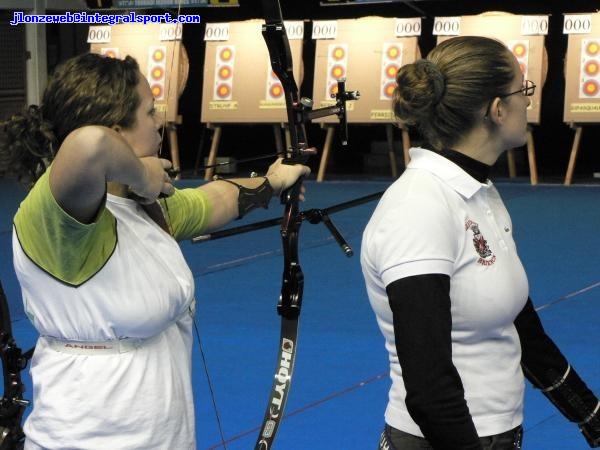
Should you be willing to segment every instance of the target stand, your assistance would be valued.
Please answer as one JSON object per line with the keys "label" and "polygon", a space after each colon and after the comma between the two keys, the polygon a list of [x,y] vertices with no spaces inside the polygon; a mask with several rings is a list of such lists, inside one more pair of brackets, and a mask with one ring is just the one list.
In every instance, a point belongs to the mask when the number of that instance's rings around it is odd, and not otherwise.
{"label": "target stand", "polygon": [[178,113],[178,100],[186,85],[189,69],[189,62],[186,50],[181,42],[182,30],[182,24],[139,24],[119,24],[111,26],[90,26],[88,33],[88,42],[90,46],[90,52],[104,55],[108,57],[123,58],[128,55],[136,59],[142,74],[147,78],[154,96],[157,115],[161,120],[162,131],[167,133],[173,168],[177,171],[181,171],[177,131],[177,125],[182,124],[182,118]]}
{"label": "target stand", "polygon": [[[548,67],[548,58],[545,46],[545,36],[548,31],[548,15],[524,16],[494,11],[471,16],[441,17],[435,17],[433,33],[438,36],[438,43],[455,36],[485,36],[502,41],[515,56],[526,79],[533,81],[538,87],[531,99],[531,103],[527,111],[527,118],[528,122],[526,146],[527,150],[531,185],[538,184],[538,176],[532,126],[540,123],[542,91],[547,75]],[[509,149],[507,153],[509,176],[512,178],[516,176],[516,167],[514,153],[514,149]]]}
{"label": "target stand", "polygon": [[[228,124],[220,124],[206,123],[206,129],[212,131],[209,153],[206,159],[204,179],[208,181],[213,179],[218,167],[218,152],[223,132],[223,127]],[[271,125],[273,130],[275,147],[278,154],[283,154],[285,151],[282,133],[282,129],[288,148],[290,143],[289,133],[285,124],[281,123],[279,124],[265,124],[267,125]],[[201,164],[201,149],[200,147],[197,157],[194,172],[196,174]],[[266,125],[264,124],[246,124],[249,125]],[[237,122],[232,125],[240,125],[242,124]]]}
{"label": "target stand", "polygon": [[[275,136],[275,144],[278,152],[284,152],[282,130],[283,128],[288,147],[290,141],[288,132],[284,124],[287,120],[285,97],[282,84],[272,69],[268,50],[262,34],[264,20],[254,19],[246,21],[207,24],[204,39],[206,43],[201,109],[201,120],[212,133],[212,137],[204,179],[211,180],[213,176],[224,125],[271,125]],[[294,78],[300,86],[303,77],[302,48],[304,33],[304,21],[286,21],[285,25],[293,60]]]}
{"label": "target stand", "polygon": [[600,13],[592,13],[588,14],[564,14],[563,32],[568,35],[568,43],[565,64],[565,79],[564,121],[574,130],[574,136],[564,183],[566,185],[571,185],[584,127],[591,124],[596,125],[600,123]]}
{"label": "target stand", "polygon": [[[313,99],[316,107],[325,107],[334,105],[338,79],[346,79],[348,90],[357,90],[360,94],[360,100],[347,102],[347,123],[354,125],[384,125],[391,172],[395,179],[398,175],[398,169],[394,147],[394,130],[396,123],[392,109],[392,96],[396,83],[395,79],[398,69],[403,65],[411,63],[421,56],[417,41],[421,31],[421,18],[405,18],[364,17],[357,19],[345,19],[313,22],[313,37],[316,41]],[[325,117],[314,122],[320,122],[327,131],[316,181],[323,181],[328,163],[338,120],[334,117]],[[404,164],[408,164],[409,160],[410,137],[407,129],[401,127]]]}

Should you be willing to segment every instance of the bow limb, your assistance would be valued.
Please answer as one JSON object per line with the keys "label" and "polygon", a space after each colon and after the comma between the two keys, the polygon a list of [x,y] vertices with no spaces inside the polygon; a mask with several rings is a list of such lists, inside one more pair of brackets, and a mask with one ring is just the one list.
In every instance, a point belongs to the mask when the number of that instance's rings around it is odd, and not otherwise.
{"label": "bow limb", "polygon": [[287,117],[291,145],[287,153],[287,163],[300,163],[305,162],[309,152],[306,151],[306,135],[304,125],[303,107],[300,101],[298,88],[293,73],[293,59],[280,7],[278,0],[262,0],[265,22],[262,31],[268,50],[272,69],[281,82],[285,97]]}

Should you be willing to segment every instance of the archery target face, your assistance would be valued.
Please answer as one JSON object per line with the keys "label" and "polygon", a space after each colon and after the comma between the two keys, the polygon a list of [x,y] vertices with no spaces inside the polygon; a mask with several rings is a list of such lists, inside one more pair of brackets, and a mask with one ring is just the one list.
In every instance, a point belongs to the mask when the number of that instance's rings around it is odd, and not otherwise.
{"label": "archery target face", "polygon": [[213,100],[232,100],[234,67],[235,61],[235,46],[231,45],[225,45],[216,47],[216,60],[214,77]]}
{"label": "archery target face", "polygon": [[266,91],[265,98],[270,101],[285,101],[283,86],[278,77],[272,69],[270,59],[267,65],[267,76]]}
{"label": "archery target face", "polygon": [[110,48],[101,48],[100,50],[100,54],[107,57],[114,58],[120,58],[120,54],[119,49],[120,48],[114,47]]}
{"label": "archery target face", "polygon": [[600,39],[582,39],[581,44],[580,77],[579,98],[600,98]]}
{"label": "archery target face", "polygon": [[380,100],[388,100],[392,99],[393,93],[396,86],[396,74],[402,65],[403,47],[402,43],[384,43],[382,49],[381,67],[380,86]]}
{"label": "archery target face", "polygon": [[167,52],[165,46],[150,46],[148,49],[148,62],[146,76],[149,82],[152,93],[156,100],[165,100],[166,91],[165,84],[166,78],[166,58]]}
{"label": "archery target face", "polygon": [[348,44],[331,44],[328,48],[328,56],[326,86],[325,98],[333,98],[337,93],[337,82],[339,79],[346,78],[348,61]]}
{"label": "archery target face", "polygon": [[508,41],[506,45],[516,58],[523,74],[524,79],[528,79],[529,53],[529,40],[511,40],[513,41]]}

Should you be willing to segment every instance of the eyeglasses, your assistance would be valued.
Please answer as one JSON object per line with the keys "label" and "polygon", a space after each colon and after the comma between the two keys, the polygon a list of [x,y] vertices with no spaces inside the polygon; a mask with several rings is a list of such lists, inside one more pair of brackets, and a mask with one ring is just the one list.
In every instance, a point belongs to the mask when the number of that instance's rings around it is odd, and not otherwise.
{"label": "eyeglasses", "polygon": [[516,91],[506,94],[498,96],[498,97],[502,98],[510,96],[519,93],[523,94],[525,96],[533,96],[535,92],[536,87],[535,83],[529,80],[525,80],[522,88]]}

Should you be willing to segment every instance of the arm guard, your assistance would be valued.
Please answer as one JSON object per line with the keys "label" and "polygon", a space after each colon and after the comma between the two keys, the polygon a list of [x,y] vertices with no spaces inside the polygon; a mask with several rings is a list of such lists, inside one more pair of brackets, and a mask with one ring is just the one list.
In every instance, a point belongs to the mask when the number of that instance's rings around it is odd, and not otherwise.
{"label": "arm guard", "polygon": [[591,448],[600,447],[600,403],[576,372],[568,365],[564,373],[560,374],[553,370],[549,370],[546,374],[546,380],[554,380],[547,387],[541,388],[540,381],[536,378],[525,368],[526,375],[557,408],[568,420],[576,423]]}
{"label": "arm guard", "polygon": [[227,182],[236,186],[239,192],[238,197],[238,215],[237,219],[240,219],[253,209],[260,207],[267,209],[274,191],[267,177],[264,177],[264,182],[256,188],[248,188],[230,180],[222,178],[218,178],[218,180]]}
{"label": "arm guard", "polygon": [[515,321],[515,325],[518,331],[522,344],[522,365],[526,378],[546,396],[567,419],[576,423],[589,445],[594,448],[600,446],[600,404],[598,399],[574,370],[552,340],[546,334],[530,299]]}

